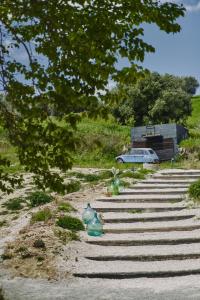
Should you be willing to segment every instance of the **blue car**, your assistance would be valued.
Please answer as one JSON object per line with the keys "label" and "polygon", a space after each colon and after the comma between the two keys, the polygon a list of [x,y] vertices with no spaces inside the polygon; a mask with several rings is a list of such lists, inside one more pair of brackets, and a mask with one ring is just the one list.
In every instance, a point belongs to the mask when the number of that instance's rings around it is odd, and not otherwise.
{"label": "blue car", "polygon": [[132,148],[131,150],[126,153],[116,157],[116,161],[120,163],[158,163],[159,161],[159,159],[155,151],[150,148]]}

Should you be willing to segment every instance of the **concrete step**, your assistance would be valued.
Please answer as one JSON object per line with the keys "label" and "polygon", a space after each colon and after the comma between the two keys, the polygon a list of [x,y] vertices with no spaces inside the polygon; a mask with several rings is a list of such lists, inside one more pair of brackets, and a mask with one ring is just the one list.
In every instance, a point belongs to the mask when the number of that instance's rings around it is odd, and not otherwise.
{"label": "concrete step", "polygon": [[155,198],[146,198],[142,199],[142,198],[139,199],[135,198],[131,198],[127,196],[128,197],[118,198],[114,196],[106,198],[101,198],[97,199],[97,202],[105,202],[110,203],[108,202],[119,203],[167,203],[171,204],[181,202],[183,201],[182,196],[181,198],[177,198],[177,197],[173,199],[163,198],[164,199],[153,197]]}
{"label": "concrete step", "polygon": [[148,190],[161,189],[165,191],[165,189],[177,189],[175,188],[180,189],[187,189],[188,191],[189,184],[178,184],[176,185],[172,183],[170,184],[162,184],[164,183],[157,185],[159,184],[151,183],[138,183],[134,185],[129,187],[129,189],[137,190],[144,189]]}
{"label": "concrete step", "polygon": [[161,222],[163,223],[157,222],[152,222],[144,223],[140,222],[136,224],[134,223],[128,223],[130,224],[125,223],[105,224],[103,228],[104,228],[104,233],[113,233],[117,234],[126,233],[135,233],[156,232],[162,232],[183,231],[190,231],[198,229],[200,229],[200,221],[196,221],[193,219],[189,220],[175,221]]}
{"label": "concrete step", "polygon": [[126,212],[133,213],[152,212],[173,211],[178,211],[188,208],[182,203],[174,203],[176,204],[168,203],[132,203],[126,202],[122,203],[104,202],[100,203],[99,201],[99,203],[95,203],[93,204],[93,208],[98,212]]}
{"label": "concrete step", "polygon": [[172,259],[181,260],[185,258],[197,258],[200,254],[200,243],[196,243],[194,244],[168,245],[158,245],[154,246],[150,245],[133,247],[135,246],[126,247],[120,246],[112,246],[108,247],[100,246],[92,246],[90,253],[86,252],[84,255],[85,258],[93,260],[105,261],[108,260],[121,260],[144,261],[168,260]]}
{"label": "concrete step", "polygon": [[200,259],[200,251],[197,252],[199,253],[193,253],[193,252],[185,254],[171,254],[173,255],[167,254],[169,255],[165,254],[151,255],[153,254],[147,255],[133,255],[127,254],[129,255],[124,254],[120,255],[117,253],[118,254],[108,255],[90,256],[86,256],[85,258],[90,260],[99,261],[139,261],[143,262],[146,261],[157,261],[176,260],[195,259]]}
{"label": "concrete step", "polygon": [[117,234],[105,234],[104,236],[96,238],[89,236],[85,237],[87,243],[95,245],[108,246],[131,246],[160,245],[174,245],[187,244],[200,243],[200,230],[195,230],[190,232],[184,231],[180,234],[179,232],[166,232],[144,233],[126,233],[115,235]]}
{"label": "concrete step", "polygon": [[98,278],[119,279],[148,277],[146,278],[165,277],[170,277],[200,274],[200,259],[187,259],[182,261],[178,260],[169,260],[165,261],[149,262],[119,261],[117,263],[114,261],[109,261],[105,262],[97,261],[85,260],[86,262],[82,264],[76,272],[74,272],[74,277]]}
{"label": "concrete step", "polygon": [[195,210],[184,210],[180,211],[168,212],[146,213],[142,213],[134,214],[122,212],[114,213],[113,212],[103,213],[102,216],[104,223],[126,223],[124,224],[131,223],[135,223],[133,224],[140,222],[146,223],[147,222],[157,222],[174,221],[185,220],[194,218],[196,214],[195,215]]}
{"label": "concrete step", "polygon": [[200,175],[192,175],[182,174],[184,175],[178,174],[180,175],[172,174],[162,174],[156,173],[152,175],[152,178],[159,179],[170,180],[168,181],[175,180],[183,180],[181,179],[189,180],[187,179],[192,180],[196,180],[200,179]]}
{"label": "concrete step", "polygon": [[97,202],[120,202],[124,203],[125,202],[138,202],[138,203],[147,201],[145,202],[149,203],[151,202],[158,203],[162,203],[167,202],[171,203],[178,202],[182,201],[184,199],[184,195],[179,195],[181,194],[175,195],[165,195],[165,193],[163,192],[159,194],[149,193],[150,194],[135,195],[128,195],[130,194],[124,195],[119,195],[108,197],[101,197],[96,199]]}
{"label": "concrete step", "polygon": [[188,186],[197,180],[195,179],[181,179],[177,180],[179,179],[174,180],[166,179],[162,177],[161,178],[157,179],[159,178],[150,178],[142,181],[141,183],[144,184],[154,184],[158,185],[169,184],[175,186],[179,186],[181,184],[187,184]]}
{"label": "concrete step", "polygon": [[169,169],[167,170],[168,169],[160,171],[159,170],[158,174],[171,175],[199,175],[200,177],[200,170],[192,169],[194,170],[190,169],[192,170],[178,169]]}
{"label": "concrete step", "polygon": [[152,191],[146,190],[146,189],[142,187],[140,189],[136,189],[135,191],[134,187],[131,189],[125,189],[121,192],[119,193],[122,195],[142,195],[147,194],[152,196],[153,195],[175,195],[173,194],[177,195],[179,194],[183,195],[187,193],[188,191],[188,189],[186,188],[166,188],[163,192],[163,189],[158,188],[158,187],[151,190]]}

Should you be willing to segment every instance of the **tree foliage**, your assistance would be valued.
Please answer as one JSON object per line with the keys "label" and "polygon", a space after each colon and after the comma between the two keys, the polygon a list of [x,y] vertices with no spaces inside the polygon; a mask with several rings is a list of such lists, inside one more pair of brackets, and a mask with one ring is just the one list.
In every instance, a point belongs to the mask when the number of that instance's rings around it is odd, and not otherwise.
{"label": "tree foliage", "polygon": [[184,124],[186,119],[191,113],[192,108],[191,105],[191,96],[195,93],[198,86],[198,83],[196,79],[192,77],[179,77],[167,74],[163,75],[159,75],[158,73],[149,73],[143,78],[134,83],[127,85],[121,85],[112,92],[112,95],[119,99],[119,103],[113,110],[113,114],[118,121],[123,124],[130,124],[138,126],[153,123],[162,123],[175,122]]}
{"label": "tree foliage", "polygon": [[[154,23],[162,30],[168,33],[181,31],[176,19],[184,14],[183,6],[172,3],[164,3],[154,0],[143,1],[139,0],[116,0],[90,0],[86,1],[80,0],[63,1],[45,0],[1,0],[0,9],[0,79],[1,89],[7,101],[0,101],[0,114],[1,122],[8,131],[8,136],[12,144],[17,147],[20,162],[24,165],[26,170],[35,173],[36,182],[42,187],[49,186],[55,190],[64,191],[63,180],[57,173],[50,171],[55,168],[65,171],[72,166],[71,154],[76,148],[77,143],[74,134],[77,122],[81,119],[82,111],[90,117],[101,115],[105,116],[107,112],[107,87],[110,80],[127,83],[136,79],[138,75],[143,72],[139,62],[143,61],[146,52],[155,52],[154,47],[144,41],[142,23]],[[119,57],[127,58],[131,66],[118,70],[117,63]],[[57,118],[53,118],[49,112],[56,112]]]}

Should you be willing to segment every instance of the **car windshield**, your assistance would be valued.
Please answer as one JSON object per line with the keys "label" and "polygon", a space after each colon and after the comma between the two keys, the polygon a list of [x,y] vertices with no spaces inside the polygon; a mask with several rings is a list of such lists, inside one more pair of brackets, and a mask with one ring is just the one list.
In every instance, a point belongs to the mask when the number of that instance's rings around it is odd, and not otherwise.
{"label": "car windshield", "polygon": [[151,154],[154,154],[154,151],[153,150],[149,150],[150,155]]}

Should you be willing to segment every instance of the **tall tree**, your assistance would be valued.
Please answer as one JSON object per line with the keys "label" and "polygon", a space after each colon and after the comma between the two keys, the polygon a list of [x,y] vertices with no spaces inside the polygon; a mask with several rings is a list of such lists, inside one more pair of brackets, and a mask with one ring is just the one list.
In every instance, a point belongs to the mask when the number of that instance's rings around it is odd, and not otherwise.
{"label": "tall tree", "polygon": [[127,85],[122,85],[114,90],[115,97],[120,99],[120,101],[113,110],[113,114],[118,121],[123,124],[129,124],[134,119],[133,125],[139,126],[151,123],[167,123],[171,121],[184,124],[186,119],[191,113],[192,109],[191,104],[191,91],[194,86],[194,81],[198,85],[196,79],[188,81],[188,78],[194,78],[192,77],[179,77],[169,74],[161,75],[155,72],[148,74],[137,82]]}
{"label": "tall tree", "polygon": [[[1,88],[7,100],[0,103],[0,113],[1,123],[8,131],[8,135],[12,144],[17,147],[20,161],[28,170],[36,174],[36,181],[41,187],[48,186],[55,190],[64,191],[63,180],[57,173],[50,171],[55,167],[64,171],[72,166],[72,158],[71,153],[76,149],[76,141],[74,134],[77,122],[81,119],[83,110],[88,116],[93,117],[99,114],[105,115],[107,111],[107,87],[110,80],[127,83],[136,79],[138,75],[143,72],[139,62],[143,61],[146,52],[155,52],[154,47],[144,41],[142,23],[154,23],[162,30],[168,33],[180,31],[180,26],[176,21],[179,17],[185,15],[183,6],[172,3],[164,3],[154,0],[116,0],[90,0],[86,1],[80,0],[63,1],[45,0],[1,0],[0,9],[0,64]],[[117,63],[119,57],[127,58],[131,66],[118,70]],[[56,112],[57,119],[50,117],[50,111]]]}

